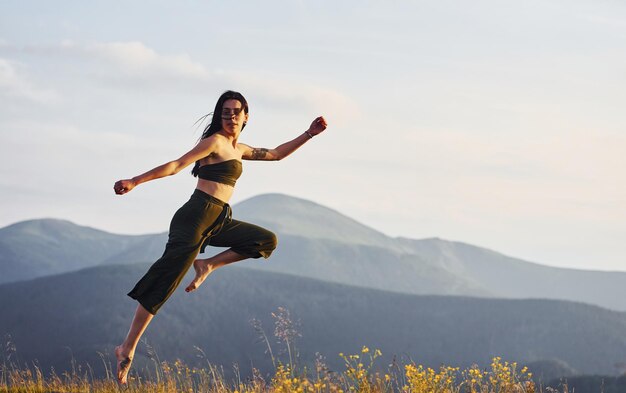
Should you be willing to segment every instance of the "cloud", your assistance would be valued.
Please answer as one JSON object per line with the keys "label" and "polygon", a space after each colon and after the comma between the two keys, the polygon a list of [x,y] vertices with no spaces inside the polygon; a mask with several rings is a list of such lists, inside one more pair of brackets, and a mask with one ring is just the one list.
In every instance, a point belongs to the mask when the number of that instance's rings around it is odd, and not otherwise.
{"label": "cloud", "polygon": [[[168,181],[149,183],[128,198],[116,198],[113,192],[113,183],[118,179],[135,175],[176,157],[179,152],[185,151],[189,144],[184,138],[147,138],[119,131],[95,132],[68,125],[43,123],[36,120],[24,120],[15,122],[3,122],[0,128],[0,145],[4,149],[0,159],[0,203],[7,208],[0,213],[0,221],[3,225],[28,218],[57,217],[126,233],[145,233],[149,231],[162,230],[171,217],[173,207],[192,190],[195,179],[188,175],[182,175]],[[147,212],[142,219],[120,224],[120,217],[134,217],[138,211]]]}
{"label": "cloud", "polygon": [[251,72],[225,72],[224,75],[236,86],[245,86],[247,91],[251,91],[264,100],[271,106],[277,106],[283,108],[302,107],[311,108],[319,114],[332,118],[334,124],[344,124],[348,121],[360,116],[360,110],[356,101],[340,91],[321,85],[297,81],[288,80],[283,77],[269,75],[259,76]]}
{"label": "cloud", "polygon": [[[201,81],[210,78],[211,74],[203,65],[195,62],[186,54],[170,55],[164,55],[159,53],[140,42],[135,41],[133,42],[123,42],[95,43],[81,47],[86,53],[106,61],[133,76],[170,76],[195,79]],[[62,46],[71,48],[75,45],[70,42],[64,42]]]}
{"label": "cloud", "polygon": [[[51,48],[39,48],[35,50],[42,54],[60,55],[71,60],[70,67],[80,67],[79,73],[85,77],[102,86],[109,88],[147,92],[149,94],[156,92],[166,92],[172,94],[202,94],[206,92],[207,87],[217,82],[215,73],[203,65],[191,59],[189,55],[184,53],[176,54],[168,54],[160,53],[141,42],[136,41],[122,42],[102,42],[78,43],[67,40]],[[77,63],[76,59],[83,60]]]}
{"label": "cloud", "polygon": [[[214,79],[215,73],[209,70],[203,65],[192,60],[188,54],[166,54],[160,53],[139,41],[117,42],[100,42],[80,43],[69,40],[65,40],[57,44],[47,45],[27,45],[19,46],[8,43],[0,44],[0,53],[13,56],[26,55],[44,57],[47,64],[63,64],[65,70],[71,70],[76,75],[83,75],[103,81],[108,85],[123,86],[134,88],[169,87],[182,82],[205,83]],[[189,85],[185,85],[180,91],[187,91]]]}
{"label": "cloud", "polygon": [[8,60],[0,58],[0,95],[10,99],[17,98],[44,104],[53,103],[59,99],[59,95],[54,91],[37,87],[29,78],[19,71],[17,65]]}
{"label": "cloud", "polygon": [[[85,193],[94,188],[96,183],[106,180],[107,184],[114,177],[127,172],[129,168],[134,168],[138,171],[150,165],[162,163],[188,148],[189,142],[181,138],[147,138],[132,134],[116,131],[96,132],[65,124],[51,124],[35,120],[23,120],[2,123],[2,132],[0,132],[0,143],[3,147],[3,163],[19,163],[15,165],[4,165],[0,170],[4,183],[15,189],[25,187],[29,182],[24,183],[23,179],[39,179],[35,183],[31,182],[29,187],[36,189],[40,187],[51,190],[62,187],[64,191],[70,190],[77,193]],[[40,178],[42,162],[48,172],[63,175]]]}
{"label": "cloud", "polygon": [[[529,133],[525,135],[504,135],[498,136],[447,130],[417,130],[404,135],[403,149],[412,157],[409,161],[397,157],[398,167],[405,168],[406,176],[420,182],[426,182],[439,191],[437,198],[445,197],[450,205],[469,212],[473,208],[487,216],[497,210],[498,214],[522,217],[539,217],[566,220],[574,216],[591,220],[614,220],[617,205],[626,203],[626,176],[623,170],[626,165],[626,157],[622,154],[626,149],[626,136],[620,134],[593,130],[571,130],[540,135]],[[617,214],[626,219],[625,213]],[[460,191],[464,197],[458,199]]]}
{"label": "cloud", "polygon": [[8,44],[0,46],[1,53],[35,55],[44,56],[48,62],[61,61],[69,61],[66,68],[91,79],[98,84],[111,88],[148,92],[152,95],[154,91],[185,95],[196,94],[206,95],[208,91],[222,90],[230,87],[239,89],[247,95],[253,95],[273,106],[287,107],[293,109],[312,108],[319,113],[332,117],[335,124],[359,115],[359,109],[357,103],[345,93],[321,84],[309,83],[298,80],[288,80],[283,75],[259,74],[257,70],[241,69],[234,71],[207,67],[185,53],[174,54],[162,53],[139,41],[119,42],[103,42],[81,43],[67,40],[55,45],[30,45],[19,47]]}

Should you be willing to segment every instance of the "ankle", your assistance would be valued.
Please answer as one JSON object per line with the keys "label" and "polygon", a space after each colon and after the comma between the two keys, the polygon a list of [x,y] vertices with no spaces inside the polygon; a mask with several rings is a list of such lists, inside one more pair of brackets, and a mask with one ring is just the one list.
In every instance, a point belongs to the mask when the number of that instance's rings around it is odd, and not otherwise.
{"label": "ankle", "polygon": [[126,344],[122,344],[119,346],[121,354],[126,354],[126,356],[131,357],[134,355],[135,350],[136,349],[131,346]]}
{"label": "ankle", "polygon": [[209,266],[211,270],[214,270],[225,265],[222,261],[216,260],[211,259],[208,263],[208,267]]}

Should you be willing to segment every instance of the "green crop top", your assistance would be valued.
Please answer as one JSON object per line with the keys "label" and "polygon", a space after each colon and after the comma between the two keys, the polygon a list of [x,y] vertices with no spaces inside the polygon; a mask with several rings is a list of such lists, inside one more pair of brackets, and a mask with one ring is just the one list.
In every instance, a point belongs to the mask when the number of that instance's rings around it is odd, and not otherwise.
{"label": "green crop top", "polygon": [[217,182],[231,186],[235,185],[237,179],[241,176],[243,168],[240,160],[232,159],[216,163],[201,166],[198,170],[198,177],[202,179]]}

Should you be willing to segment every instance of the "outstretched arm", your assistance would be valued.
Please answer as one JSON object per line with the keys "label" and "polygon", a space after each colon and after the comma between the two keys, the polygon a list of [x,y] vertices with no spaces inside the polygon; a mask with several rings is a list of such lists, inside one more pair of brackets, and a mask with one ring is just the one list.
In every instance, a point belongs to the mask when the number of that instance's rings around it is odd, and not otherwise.
{"label": "outstretched arm", "polygon": [[244,144],[238,144],[243,150],[242,159],[251,160],[280,160],[288,156],[309,140],[324,131],[327,127],[326,120],[321,116],[314,120],[308,130],[292,140],[284,143],[273,149],[261,148],[254,148]]}
{"label": "outstretched arm", "polygon": [[214,149],[215,142],[213,138],[207,138],[200,141],[194,148],[178,159],[173,161],[168,162],[130,179],[126,179],[117,181],[114,186],[114,190],[116,194],[121,195],[130,191],[139,184],[152,180],[176,174],[192,163],[210,154]]}

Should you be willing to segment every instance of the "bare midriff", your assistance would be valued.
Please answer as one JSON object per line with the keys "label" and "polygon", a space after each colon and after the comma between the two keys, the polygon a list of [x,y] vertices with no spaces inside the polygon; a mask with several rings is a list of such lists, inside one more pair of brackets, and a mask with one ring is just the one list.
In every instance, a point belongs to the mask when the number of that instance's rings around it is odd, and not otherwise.
{"label": "bare midriff", "polygon": [[234,187],[224,184],[212,181],[202,179],[198,179],[197,189],[206,193],[222,201],[227,203],[230,199],[234,191]]}

